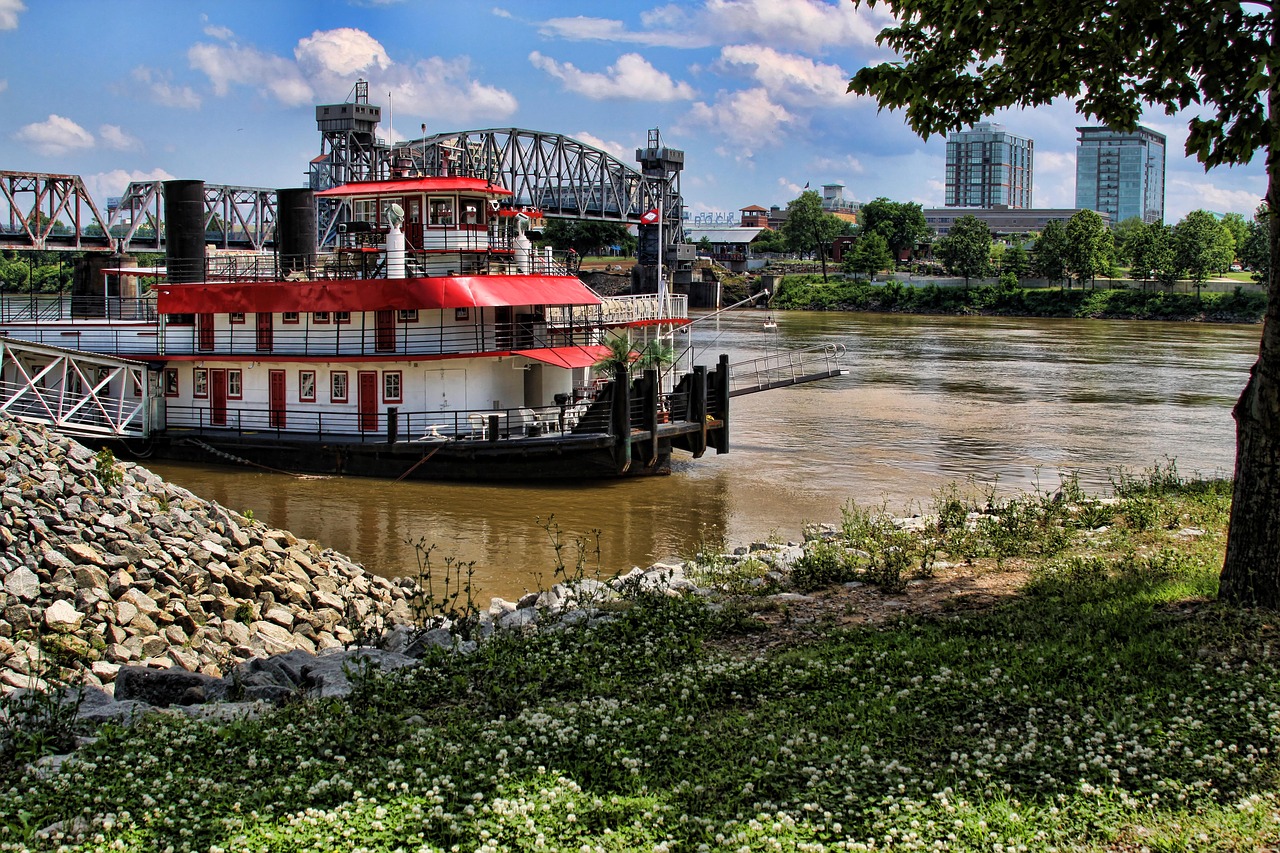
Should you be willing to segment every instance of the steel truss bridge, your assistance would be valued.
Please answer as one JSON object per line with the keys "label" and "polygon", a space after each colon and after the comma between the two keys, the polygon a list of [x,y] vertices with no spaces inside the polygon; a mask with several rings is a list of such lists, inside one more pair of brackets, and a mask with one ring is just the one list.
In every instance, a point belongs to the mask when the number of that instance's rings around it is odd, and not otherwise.
{"label": "steel truss bridge", "polygon": [[[162,181],[131,182],[109,217],[105,217],[78,175],[0,171],[0,249],[131,252],[164,250],[163,210],[164,194]],[[205,184],[206,242],[223,249],[263,250],[273,240],[276,217],[275,189]]]}
{"label": "steel truss bridge", "polygon": [[[515,204],[540,208],[546,215],[636,225],[644,212],[658,207],[660,198],[670,204],[673,188],[642,175],[637,169],[606,152],[575,139],[560,134],[513,128],[447,132],[397,145],[394,155],[402,164],[428,175],[461,175],[484,179],[512,190]],[[678,183],[673,194],[679,198]]]}
{"label": "steel truss bridge", "polygon": [[[653,178],[606,152],[566,135],[515,128],[447,132],[395,145],[385,169],[407,174],[464,175],[490,180],[513,191],[515,204],[539,208],[548,216],[638,225],[642,213],[661,206],[669,223],[679,223],[681,203],[678,172],[664,178]],[[163,251],[164,190],[162,181],[132,182],[106,218],[78,175],[0,170],[0,249],[132,252]],[[273,245],[276,216],[275,189],[228,185],[205,184],[207,243],[225,249],[263,250]]]}

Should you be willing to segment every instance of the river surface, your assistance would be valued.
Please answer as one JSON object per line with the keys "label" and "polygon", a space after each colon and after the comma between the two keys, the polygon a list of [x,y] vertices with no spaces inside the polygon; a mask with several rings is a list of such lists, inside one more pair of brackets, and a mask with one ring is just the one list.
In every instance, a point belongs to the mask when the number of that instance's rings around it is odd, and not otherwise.
{"label": "river surface", "polygon": [[547,524],[560,530],[562,561],[571,571],[581,559],[588,574],[605,574],[691,553],[703,543],[737,545],[774,536],[798,540],[804,522],[838,522],[845,501],[881,505],[901,514],[931,510],[935,493],[949,483],[978,490],[994,487],[1001,493],[1057,486],[1061,472],[1075,472],[1090,490],[1107,491],[1118,470],[1136,472],[1173,459],[1182,473],[1229,475],[1234,463],[1234,427],[1230,412],[1257,354],[1260,326],[792,312],[777,314],[777,332],[764,330],[762,312],[746,311],[707,320],[695,326],[696,359],[711,366],[722,351],[738,362],[774,348],[843,342],[849,376],[734,399],[728,455],[676,459],[671,477],[550,485],[473,485],[346,478],[299,479],[267,473],[155,463],[152,469],[200,495],[350,555],[380,575],[412,574],[417,565],[416,541],[434,546],[432,569],[441,570],[446,559],[473,562],[478,597],[511,596],[554,582],[557,561]]}

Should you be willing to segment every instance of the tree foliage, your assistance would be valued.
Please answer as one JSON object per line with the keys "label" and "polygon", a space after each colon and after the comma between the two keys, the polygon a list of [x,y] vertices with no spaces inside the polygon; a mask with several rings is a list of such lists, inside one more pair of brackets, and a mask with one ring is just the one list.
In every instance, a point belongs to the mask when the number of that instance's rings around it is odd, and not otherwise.
{"label": "tree foliage", "polygon": [[951,274],[963,276],[967,289],[970,278],[984,275],[988,269],[992,242],[990,231],[986,222],[971,215],[964,215],[955,220],[946,236],[938,240],[935,246],[935,252]]}
{"label": "tree foliage", "polygon": [[1245,241],[1238,254],[1242,264],[1253,271],[1253,278],[1258,281],[1265,281],[1269,279],[1271,253],[1269,208],[1264,204],[1258,208],[1253,219],[1248,224],[1248,231]]}
{"label": "tree foliage", "polygon": [[787,207],[788,215],[781,229],[792,251],[803,254],[811,252],[817,255],[821,253],[824,247],[841,234],[846,224],[833,215],[823,210],[819,193],[808,189],[798,197],[789,202]]}
{"label": "tree foliage", "polygon": [[861,235],[844,265],[847,272],[872,276],[894,264],[893,256],[886,238],[878,232],[872,232]]}
{"label": "tree foliage", "polygon": [[[1195,105],[1184,150],[1208,167],[1249,162],[1261,151],[1266,157],[1270,208],[1280,201],[1280,116],[1272,106],[1280,106],[1280,51],[1275,43],[1272,2],[1243,3],[1238,0],[1090,0],[1066,4],[1050,0],[864,0],[870,5],[884,5],[898,23],[880,32],[877,43],[898,53],[895,60],[861,69],[848,85],[851,92],[875,97],[882,108],[905,108],[907,124],[924,137],[974,124],[1004,108],[1042,106],[1059,97],[1073,98],[1079,113],[1121,130],[1133,130],[1147,105],[1170,114]],[[1280,284],[1273,269],[1268,281],[1269,299],[1259,358],[1235,408],[1237,450],[1231,520],[1221,584],[1223,598],[1237,604],[1280,607],[1280,395]],[[1269,224],[1272,251],[1280,244],[1280,230],[1274,220]]]}
{"label": "tree foliage", "polygon": [[1059,282],[1066,278],[1068,246],[1065,229],[1061,222],[1052,219],[1045,226],[1035,244],[1032,265],[1035,276],[1054,282]]}
{"label": "tree foliage", "polygon": [[1113,238],[1099,214],[1087,209],[1079,211],[1070,218],[1065,227],[1067,243],[1066,265],[1067,271],[1083,287],[1086,282],[1090,282],[1099,274],[1109,270],[1113,249]]}
{"label": "tree foliage", "polygon": [[917,203],[891,201],[884,197],[879,197],[862,206],[860,214],[860,223],[863,234],[874,232],[883,236],[894,258],[899,258],[904,250],[914,251],[919,244],[927,239],[932,233],[925,219],[922,206]]}
{"label": "tree foliage", "polygon": [[1234,256],[1234,243],[1229,231],[1211,214],[1202,210],[1192,210],[1174,229],[1174,242],[1178,267],[1184,275],[1195,283],[1198,293],[1201,286],[1207,279],[1228,267]]}
{"label": "tree foliage", "polygon": [[561,251],[571,248],[581,256],[596,255],[613,246],[621,246],[624,253],[635,253],[636,239],[629,234],[624,226],[617,223],[609,223],[570,219],[548,219],[543,229],[542,241]]}

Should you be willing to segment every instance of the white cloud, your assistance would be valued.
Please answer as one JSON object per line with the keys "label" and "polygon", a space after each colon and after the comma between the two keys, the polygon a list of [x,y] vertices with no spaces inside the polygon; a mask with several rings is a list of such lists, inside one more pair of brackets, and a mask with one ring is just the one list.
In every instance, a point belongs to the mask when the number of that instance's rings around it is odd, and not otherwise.
{"label": "white cloud", "polygon": [[312,102],[316,96],[293,61],[247,47],[199,43],[188,49],[188,57],[191,67],[204,73],[209,79],[217,96],[225,96],[233,85],[243,85],[266,89],[276,99],[287,106],[298,106]]}
{"label": "white cloud", "polygon": [[1220,213],[1235,212],[1243,214],[1247,219],[1252,217],[1256,209],[1263,199],[1260,191],[1222,186],[1211,180],[1213,172],[1196,180],[1182,176],[1168,176],[1166,183],[1166,222],[1172,224],[1180,220],[1191,210],[1202,209]]}
{"label": "white cloud", "polygon": [[142,148],[141,141],[116,125],[104,124],[99,127],[99,138],[104,145],[115,150],[132,150]]}
{"label": "white cloud", "polygon": [[871,46],[879,32],[894,20],[883,5],[872,8],[847,2],[832,3],[827,0],[705,0],[700,7],[692,9],[672,3],[641,14],[642,29],[631,30],[620,20],[580,16],[547,19],[539,24],[539,32],[545,36],[583,41],[588,40],[688,48],[745,41],[765,45],[820,50],[830,46],[855,44]]}
{"label": "white cloud", "polygon": [[81,176],[92,197],[103,204],[101,211],[106,216],[105,198],[122,195],[129,182],[174,180],[175,176],[162,169],[156,169],[146,172],[117,169],[111,171]]}
{"label": "white cloud", "polygon": [[634,162],[635,149],[642,146],[629,146],[619,142],[604,140],[587,131],[580,131],[573,134],[573,138],[586,144],[604,151],[625,162],[630,163]]}
{"label": "white cloud", "polygon": [[8,89],[8,83],[7,79],[0,79],[0,94]]}
{"label": "white cloud", "polygon": [[201,97],[189,86],[176,86],[172,84],[170,75],[161,73],[144,66],[139,66],[132,71],[132,78],[146,88],[152,101],[163,106],[186,109],[197,109],[201,104]]}
{"label": "white cloud", "polygon": [[873,45],[877,34],[894,20],[883,4],[876,8],[868,8],[848,2],[829,3],[824,0],[706,0],[700,22],[708,31],[732,38],[742,37],[761,44],[810,49],[849,44]]}
{"label": "white cloud", "polygon": [[561,63],[536,51],[528,56],[531,64],[562,82],[567,90],[593,100],[619,100],[670,101],[691,99],[695,94],[693,88],[686,83],[673,81],[670,75],[658,70],[640,55],[633,53],[623,54],[604,74],[582,71],[570,63]]}
{"label": "white cloud", "polygon": [[762,87],[729,93],[721,92],[713,105],[697,101],[681,123],[681,130],[688,132],[704,129],[739,141],[743,150],[748,152],[756,146],[781,143],[784,131],[799,124],[799,119],[784,107],[771,101],[767,92]]}
{"label": "white cloud", "polygon": [[629,31],[622,21],[612,19],[577,16],[572,17],[547,19],[539,24],[539,33],[545,36],[576,41],[599,41],[640,44],[648,46],[688,47],[702,47],[709,43],[707,37],[696,30],[688,29],[641,31]]}
{"label": "white cloud", "polygon": [[212,24],[207,14],[202,14],[200,18],[203,25],[203,32],[207,35],[216,39],[229,42],[234,39],[234,32],[229,28],[224,26]]}
{"label": "white cloud", "polygon": [[311,36],[300,40],[294,51],[294,55],[300,67],[306,72],[350,76],[373,69],[384,70],[393,65],[383,46],[365,31],[353,28],[339,28],[326,31],[314,31]]}
{"label": "white cloud", "polygon": [[[395,116],[412,115],[415,124],[422,120],[448,121],[451,127],[477,119],[503,119],[516,111],[517,99],[507,91],[472,79],[468,57],[431,57],[409,65],[395,63],[378,41],[364,31],[350,27],[317,32],[298,40],[292,59],[237,45],[196,44],[187,52],[191,66],[207,75],[217,96],[226,96],[234,85],[266,90],[284,106],[299,106],[327,98],[345,98],[357,73],[368,80],[370,93],[378,93],[378,102],[385,104],[384,93],[394,93]],[[384,122],[381,132],[388,135],[391,130]],[[391,117],[384,109],[384,120]]]}
{"label": "white cloud", "polygon": [[[866,171],[863,163],[855,156],[850,154],[840,157],[818,157],[812,161],[811,169],[816,173],[834,178],[838,182],[843,181],[847,186],[849,182],[844,176],[862,174]],[[823,183],[833,182],[824,176]]]}
{"label": "white cloud", "polygon": [[514,19],[514,17],[507,9],[496,7],[491,10],[491,14],[497,17],[507,19]]}
{"label": "white cloud", "polygon": [[505,118],[515,113],[518,106],[517,100],[510,92],[470,78],[470,63],[466,57],[449,58],[433,57],[420,61],[409,67],[396,65],[371,80],[371,91],[394,90],[396,114],[401,116],[403,110],[428,124],[428,133],[435,125],[447,122],[450,129],[458,129],[461,123],[468,123],[478,119],[492,120]]}
{"label": "white cloud", "polygon": [[70,119],[52,113],[46,121],[25,125],[12,135],[14,139],[27,145],[40,153],[50,155],[60,155],[73,151],[92,147],[95,141],[93,135]]}
{"label": "white cloud", "polygon": [[862,100],[846,94],[850,75],[837,65],[817,63],[807,57],[779,52],[771,48],[758,45],[731,45],[722,48],[720,58],[721,65],[728,68],[740,67],[746,69],[749,76],[766,89],[772,97],[791,104],[811,106],[857,106]]}
{"label": "white cloud", "polygon": [[17,28],[19,15],[27,9],[22,0],[0,0],[0,30],[11,30]]}
{"label": "white cloud", "polygon": [[778,186],[783,190],[785,195],[790,199],[796,198],[805,191],[805,187],[785,177],[778,177],[777,182]]}

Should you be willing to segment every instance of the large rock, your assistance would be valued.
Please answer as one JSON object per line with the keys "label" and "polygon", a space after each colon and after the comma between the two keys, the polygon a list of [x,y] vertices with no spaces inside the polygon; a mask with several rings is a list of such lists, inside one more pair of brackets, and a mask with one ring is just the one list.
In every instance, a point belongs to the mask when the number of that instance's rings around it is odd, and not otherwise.
{"label": "large rock", "polygon": [[40,582],[38,576],[27,567],[20,565],[6,576],[3,581],[6,592],[28,602],[36,600],[40,593]]}
{"label": "large rock", "polygon": [[162,670],[133,666],[122,666],[117,672],[115,678],[115,700],[120,701],[132,700],[144,702],[157,707],[168,707],[175,704],[193,704],[224,697],[228,689],[224,680],[197,673],[175,668]]}
{"label": "large rock", "polygon": [[71,633],[80,628],[84,618],[84,614],[80,613],[68,602],[64,600],[59,600],[52,603],[44,612],[44,622],[47,628],[57,633]]}

